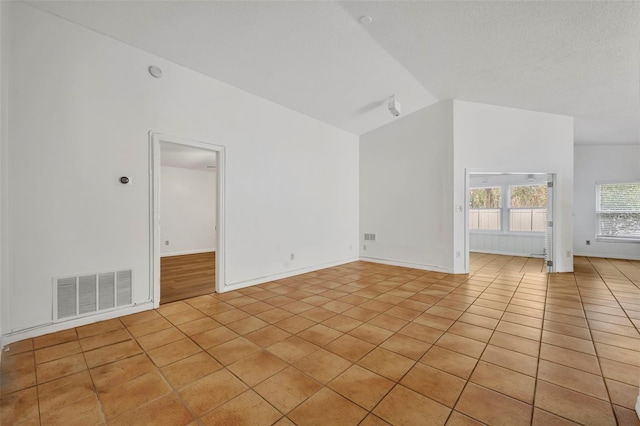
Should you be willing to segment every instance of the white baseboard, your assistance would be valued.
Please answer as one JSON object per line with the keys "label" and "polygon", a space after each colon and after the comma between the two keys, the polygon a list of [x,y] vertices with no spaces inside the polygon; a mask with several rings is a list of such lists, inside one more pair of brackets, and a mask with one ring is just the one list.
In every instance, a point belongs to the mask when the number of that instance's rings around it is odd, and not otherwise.
{"label": "white baseboard", "polygon": [[635,410],[637,415],[640,420],[640,396],[639,394],[636,401]]}
{"label": "white baseboard", "polygon": [[208,249],[203,249],[191,250],[176,252],[165,253],[161,253],[160,257],[167,257],[184,255],[195,254],[211,252],[215,252],[217,250],[214,248],[206,248]]}
{"label": "white baseboard", "polygon": [[298,275],[323,269],[358,261],[360,258],[356,257],[333,261],[308,267],[288,271],[283,273],[266,276],[235,283],[231,284],[227,284],[223,287],[222,292],[226,292],[248,287],[276,280],[287,278]]}
{"label": "white baseboard", "polygon": [[640,260],[640,256],[622,255],[616,255],[595,253],[587,253],[575,252],[574,250],[574,256],[588,257],[605,258],[615,259],[628,260]]}
{"label": "white baseboard", "polygon": [[36,337],[47,334],[90,324],[101,321],[141,312],[147,310],[153,309],[153,303],[149,301],[129,307],[121,309],[111,310],[107,312],[75,319],[53,323],[49,323],[36,326],[21,330],[18,330],[2,335],[2,345],[7,345],[24,339]]}
{"label": "white baseboard", "polygon": [[361,256],[360,260],[369,262],[410,268],[423,270],[437,272],[449,273],[449,274],[453,273],[452,268],[436,265],[425,264],[409,262],[395,260],[391,259],[370,257],[365,256]]}
{"label": "white baseboard", "polygon": [[470,249],[470,252],[476,253],[491,254],[521,257],[545,258],[543,254],[532,254],[520,253],[504,251],[486,250],[482,250]]}

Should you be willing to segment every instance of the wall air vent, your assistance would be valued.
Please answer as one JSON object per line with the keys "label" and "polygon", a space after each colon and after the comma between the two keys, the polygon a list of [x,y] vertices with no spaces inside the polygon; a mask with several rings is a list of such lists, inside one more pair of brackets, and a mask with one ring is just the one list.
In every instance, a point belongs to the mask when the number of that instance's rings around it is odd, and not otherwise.
{"label": "wall air vent", "polygon": [[90,315],[117,308],[132,306],[132,270],[121,270],[112,272],[79,275],[70,277],[54,278],[53,283],[54,300],[53,313],[53,321],[66,320]]}
{"label": "wall air vent", "polygon": [[376,241],[376,234],[370,233],[365,233],[364,236],[364,240],[367,241]]}

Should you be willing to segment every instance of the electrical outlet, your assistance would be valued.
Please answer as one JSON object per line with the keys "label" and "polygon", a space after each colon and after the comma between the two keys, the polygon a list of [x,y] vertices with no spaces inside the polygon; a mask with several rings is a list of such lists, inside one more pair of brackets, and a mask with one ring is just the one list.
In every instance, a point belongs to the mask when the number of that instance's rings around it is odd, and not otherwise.
{"label": "electrical outlet", "polygon": [[457,258],[461,257],[461,253],[460,251],[456,251],[455,256],[456,254],[456,258]]}
{"label": "electrical outlet", "polygon": [[586,240],[586,244],[585,242],[586,245],[591,245],[591,240]]}
{"label": "electrical outlet", "polygon": [[363,250],[366,251],[367,250],[367,246],[365,245],[363,245]]}
{"label": "electrical outlet", "polygon": [[290,255],[290,260],[294,260],[295,256],[294,252],[293,254],[292,252]]}
{"label": "electrical outlet", "polygon": [[566,257],[571,257],[571,251],[566,251]]}
{"label": "electrical outlet", "polygon": [[165,242],[165,246],[168,246],[169,244],[169,240],[166,240]]}

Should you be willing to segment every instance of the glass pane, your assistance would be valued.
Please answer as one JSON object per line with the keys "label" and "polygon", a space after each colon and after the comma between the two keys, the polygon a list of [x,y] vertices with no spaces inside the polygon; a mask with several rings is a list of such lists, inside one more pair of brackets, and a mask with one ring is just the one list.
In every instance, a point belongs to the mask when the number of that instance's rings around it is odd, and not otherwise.
{"label": "glass pane", "polygon": [[511,194],[511,208],[547,208],[547,187],[543,185],[529,185],[525,186],[510,186]]}
{"label": "glass pane", "polygon": [[499,209],[501,206],[501,187],[491,187],[489,188],[475,188],[470,190],[470,209]]}

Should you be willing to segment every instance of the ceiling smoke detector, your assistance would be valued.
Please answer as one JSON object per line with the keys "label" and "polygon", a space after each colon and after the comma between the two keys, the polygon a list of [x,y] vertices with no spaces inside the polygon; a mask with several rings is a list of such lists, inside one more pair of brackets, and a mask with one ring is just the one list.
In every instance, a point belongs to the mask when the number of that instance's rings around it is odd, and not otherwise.
{"label": "ceiling smoke detector", "polygon": [[387,107],[393,116],[398,117],[401,113],[401,104],[397,101],[395,99],[395,95],[394,95],[390,97]]}

